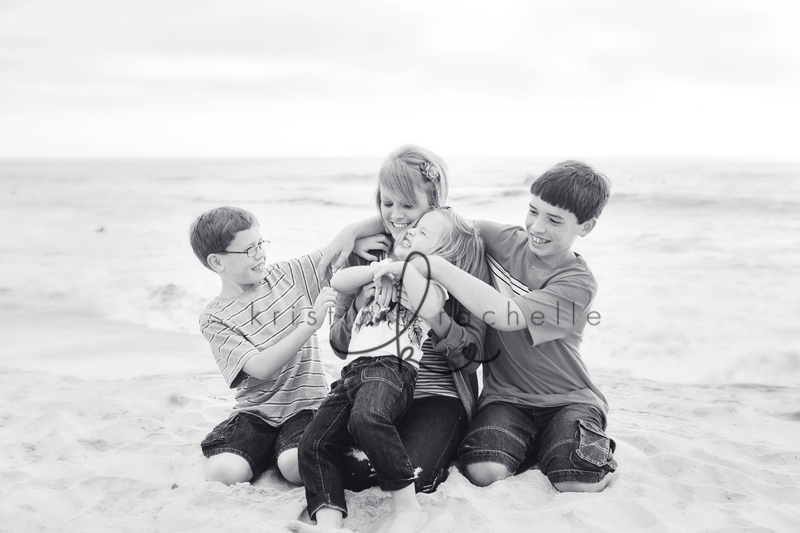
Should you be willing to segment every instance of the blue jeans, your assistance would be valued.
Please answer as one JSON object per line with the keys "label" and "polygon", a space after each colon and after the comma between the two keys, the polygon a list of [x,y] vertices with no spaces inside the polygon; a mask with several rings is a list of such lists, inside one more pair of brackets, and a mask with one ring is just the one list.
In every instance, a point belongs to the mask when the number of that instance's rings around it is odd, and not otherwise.
{"label": "blue jeans", "polygon": [[380,488],[387,491],[400,490],[414,482],[415,473],[396,428],[395,424],[403,415],[412,401],[417,372],[413,366],[392,356],[372,358],[363,357],[344,367],[340,380],[335,383],[330,393],[307,428],[299,447],[300,474],[305,486],[309,517],[313,518],[321,507],[336,508],[347,516],[342,469],[338,459],[342,452],[341,442],[346,431],[366,454],[376,471]]}
{"label": "blue jeans", "polygon": [[575,482],[592,483],[602,480],[607,473],[615,471],[618,465],[612,456],[617,444],[604,433],[603,417],[596,407],[586,404],[576,404],[547,408],[520,408],[506,403],[495,402],[484,406],[473,421],[459,451],[462,462],[466,465],[482,462],[502,463],[511,473],[516,473],[522,463],[538,462],[541,470],[552,483],[563,482]]}

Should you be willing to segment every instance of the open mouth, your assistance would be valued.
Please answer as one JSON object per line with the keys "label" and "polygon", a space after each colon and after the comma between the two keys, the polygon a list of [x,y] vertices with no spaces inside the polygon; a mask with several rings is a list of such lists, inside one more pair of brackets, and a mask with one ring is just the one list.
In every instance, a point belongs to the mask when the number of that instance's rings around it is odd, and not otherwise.
{"label": "open mouth", "polygon": [[549,242],[551,241],[544,239],[536,237],[537,236],[530,235],[530,238],[533,243],[541,245]]}
{"label": "open mouth", "polygon": [[391,222],[392,226],[395,228],[399,229],[403,229],[409,226],[409,223],[399,223]]}
{"label": "open mouth", "polygon": [[265,263],[263,262],[253,268],[252,270],[259,272],[263,272],[265,267]]}

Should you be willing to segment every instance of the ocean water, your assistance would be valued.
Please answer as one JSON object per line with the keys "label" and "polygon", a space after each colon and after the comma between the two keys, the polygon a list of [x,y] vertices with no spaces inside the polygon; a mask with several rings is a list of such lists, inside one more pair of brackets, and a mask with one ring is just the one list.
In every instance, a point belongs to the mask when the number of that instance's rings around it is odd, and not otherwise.
{"label": "ocean water", "polygon": [[[612,178],[613,196],[593,233],[576,243],[575,250],[585,256],[599,281],[600,291],[594,307],[601,317],[599,325],[587,327],[582,353],[588,369],[619,372],[632,377],[684,383],[750,383],[800,387],[800,281],[800,163],[757,160],[593,159],[587,161]],[[219,289],[218,278],[199,264],[188,244],[188,226],[199,213],[218,205],[236,205],[254,211],[271,246],[267,256],[276,261],[323,247],[345,223],[373,215],[375,182],[380,159],[346,159],[0,161],[0,302],[7,311],[88,314],[100,320],[137,324],[156,329],[198,333],[197,316]],[[456,158],[449,161],[451,171],[449,204],[466,217],[521,224],[526,213],[529,180],[557,161],[550,159]]]}

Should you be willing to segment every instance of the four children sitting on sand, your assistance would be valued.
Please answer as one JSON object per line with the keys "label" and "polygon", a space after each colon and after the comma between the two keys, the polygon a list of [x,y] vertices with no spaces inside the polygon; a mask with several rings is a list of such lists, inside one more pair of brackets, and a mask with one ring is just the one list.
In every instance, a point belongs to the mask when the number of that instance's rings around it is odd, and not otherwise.
{"label": "four children sitting on sand", "polygon": [[[220,276],[223,289],[202,314],[199,322],[227,384],[238,389],[233,414],[208,435],[201,445],[207,458],[206,479],[232,483],[249,481],[274,462],[287,480],[306,485],[310,518],[317,518],[317,526],[294,522],[291,529],[314,531],[341,527],[346,511],[339,461],[333,447],[345,432],[361,446],[375,469],[382,489],[392,491],[397,508],[389,532],[414,531],[421,514],[414,493],[415,470],[394,427],[410,404],[418,370],[406,355],[417,352],[428,335],[426,322],[441,320],[442,305],[448,295],[489,326],[482,353],[484,381],[477,412],[458,451],[466,476],[477,486],[487,486],[535,463],[559,491],[601,491],[608,483],[607,474],[617,469],[613,456],[615,444],[605,433],[607,402],[590,378],[578,349],[598,286],[584,259],[571,250],[576,239],[590,234],[610,194],[609,180],[581,162],[567,161],[548,170],[532,184],[523,227],[481,221],[475,223],[483,238],[492,286],[459,268],[459,259],[484,255],[475,233],[470,246],[454,255],[440,253],[442,244],[454,241],[455,214],[446,210],[426,210],[395,236],[397,259],[405,259],[408,251],[424,252],[427,256],[340,270],[332,286],[349,293],[374,278],[382,288],[401,281],[399,301],[389,310],[373,305],[358,315],[355,328],[376,325],[388,317],[400,322],[401,338],[412,339],[405,350],[389,335],[382,351],[356,350],[360,330],[350,341],[350,351],[365,352],[344,369],[328,397],[315,333],[337,297],[330,286],[329,256],[346,258],[358,238],[388,230],[380,217],[347,226],[324,255],[320,251],[289,261],[266,265],[264,243],[256,219],[245,210],[223,207],[202,214],[191,227],[191,244],[201,262]],[[426,160],[418,166],[423,175],[432,165]]]}

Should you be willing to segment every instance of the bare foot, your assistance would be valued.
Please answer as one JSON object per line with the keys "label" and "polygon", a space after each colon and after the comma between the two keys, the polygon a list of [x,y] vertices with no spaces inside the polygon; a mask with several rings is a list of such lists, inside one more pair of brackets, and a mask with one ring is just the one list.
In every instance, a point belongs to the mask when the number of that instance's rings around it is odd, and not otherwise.
{"label": "bare foot", "polygon": [[343,523],[343,513],[337,509],[323,507],[317,511],[315,518],[317,523],[314,525],[295,520],[289,522],[287,526],[290,530],[300,533],[317,533],[341,530]]}
{"label": "bare foot", "polygon": [[391,492],[395,509],[393,518],[386,533],[411,533],[415,532],[422,517],[422,509],[416,497],[414,483],[403,489]]}

